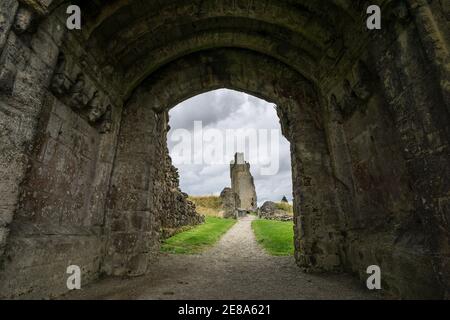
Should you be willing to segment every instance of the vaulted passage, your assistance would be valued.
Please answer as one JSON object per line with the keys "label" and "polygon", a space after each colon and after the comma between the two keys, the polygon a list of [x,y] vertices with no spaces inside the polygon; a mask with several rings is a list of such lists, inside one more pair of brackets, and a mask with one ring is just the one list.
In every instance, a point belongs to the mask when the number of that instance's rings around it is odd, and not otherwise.
{"label": "vaulted passage", "polygon": [[178,103],[203,92],[221,88],[243,91],[277,104],[283,133],[291,145],[294,202],[295,258],[300,269],[311,272],[347,272],[365,281],[367,266],[380,265],[384,293],[401,298],[448,298],[450,293],[449,187],[450,27],[449,6],[442,1],[409,0],[401,1],[371,1],[383,8],[382,30],[366,30],[366,1],[336,0],[244,0],[162,1],[98,0],[80,4],[84,20],[81,31],[67,31],[64,1],[1,0],[0,15],[0,297],[54,297],[66,292],[66,267],[72,264],[82,266],[84,284],[98,279],[101,274],[137,276],[150,272],[157,261],[162,230],[201,222],[178,188],[178,181],[167,150],[168,111]]}

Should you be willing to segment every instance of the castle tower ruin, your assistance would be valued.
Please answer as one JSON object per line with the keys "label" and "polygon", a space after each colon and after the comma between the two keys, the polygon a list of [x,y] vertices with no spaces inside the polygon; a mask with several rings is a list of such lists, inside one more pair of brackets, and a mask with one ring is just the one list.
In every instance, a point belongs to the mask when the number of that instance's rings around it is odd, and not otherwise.
{"label": "castle tower ruin", "polygon": [[253,178],[250,171],[250,164],[244,160],[244,153],[236,153],[234,159],[231,163],[230,166],[231,186],[234,193],[237,194],[239,200],[239,204],[238,208],[244,210],[252,211],[257,209],[257,199],[254,182]]}

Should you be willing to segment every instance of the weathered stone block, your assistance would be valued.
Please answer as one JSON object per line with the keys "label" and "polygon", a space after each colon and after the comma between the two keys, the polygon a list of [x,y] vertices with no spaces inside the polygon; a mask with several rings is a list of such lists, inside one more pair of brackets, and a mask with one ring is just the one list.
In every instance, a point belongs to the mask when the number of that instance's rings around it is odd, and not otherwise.
{"label": "weathered stone block", "polygon": [[18,6],[18,2],[15,0],[4,0],[0,5],[0,53],[1,53],[6,42],[14,19],[16,10]]}
{"label": "weathered stone block", "polygon": [[56,63],[57,58],[59,50],[58,46],[50,36],[40,28],[33,37],[31,41],[31,48],[34,52],[40,59],[43,62],[49,67],[52,68]]}

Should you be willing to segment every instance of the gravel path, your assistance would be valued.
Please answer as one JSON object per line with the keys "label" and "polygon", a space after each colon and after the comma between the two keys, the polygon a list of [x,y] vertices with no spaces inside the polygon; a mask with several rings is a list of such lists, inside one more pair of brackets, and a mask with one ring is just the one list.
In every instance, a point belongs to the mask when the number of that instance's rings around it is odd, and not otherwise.
{"label": "gravel path", "polygon": [[146,276],[131,279],[109,278],[96,282],[79,291],[68,294],[64,298],[73,299],[231,299],[374,299],[378,297],[363,287],[360,282],[346,275],[316,275],[303,273],[296,265],[293,257],[276,257],[266,254],[256,241],[251,228],[252,215],[239,220],[221,239],[216,245],[201,254],[193,255],[173,255],[163,254]]}

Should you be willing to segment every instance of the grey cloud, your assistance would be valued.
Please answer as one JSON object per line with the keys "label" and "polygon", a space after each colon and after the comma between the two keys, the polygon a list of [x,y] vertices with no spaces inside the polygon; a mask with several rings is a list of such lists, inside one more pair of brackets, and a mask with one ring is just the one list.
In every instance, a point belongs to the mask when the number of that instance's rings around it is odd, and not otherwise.
{"label": "grey cloud", "polygon": [[203,126],[210,126],[229,116],[235,112],[247,101],[246,96],[234,91],[222,89],[205,93],[194,97],[183,102],[171,110],[170,115],[170,124],[171,128],[176,129],[181,128],[191,130],[193,129],[193,122],[201,120],[203,122]]}

